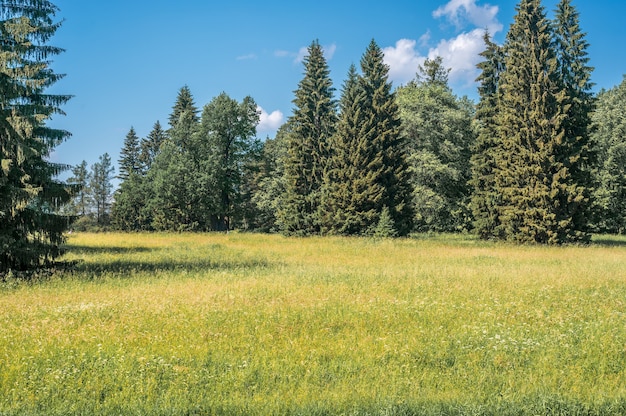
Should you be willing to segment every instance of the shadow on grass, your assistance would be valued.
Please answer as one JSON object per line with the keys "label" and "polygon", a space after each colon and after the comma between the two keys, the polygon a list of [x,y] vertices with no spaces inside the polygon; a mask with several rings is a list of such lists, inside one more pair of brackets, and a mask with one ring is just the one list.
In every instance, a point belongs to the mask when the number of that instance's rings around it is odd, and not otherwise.
{"label": "shadow on grass", "polygon": [[104,263],[91,263],[81,262],[75,265],[74,271],[91,275],[95,277],[107,274],[118,275],[131,275],[134,273],[148,273],[177,272],[196,272],[214,270],[233,270],[256,269],[264,269],[270,267],[270,263],[265,260],[257,259],[244,260],[235,262],[214,262],[210,260],[196,261],[187,261],[181,262],[175,261],[153,262],[145,262],[122,260]]}
{"label": "shadow on grass", "polygon": [[223,257],[214,253],[207,253],[203,256],[186,257],[182,256],[177,258],[167,254],[145,256],[145,260],[141,255],[131,258],[124,258],[124,254],[154,252],[155,250],[142,247],[133,248],[113,247],[84,247],[74,246],[69,247],[69,251],[75,254],[110,254],[114,255],[112,259],[107,259],[95,262],[91,261],[78,260],[72,265],[71,270],[76,273],[85,275],[91,278],[98,278],[106,275],[122,277],[129,276],[139,273],[149,274],[170,273],[194,273],[207,271],[240,270],[265,269],[272,266],[267,259],[240,255]]}
{"label": "shadow on grass", "polygon": [[594,236],[592,240],[592,245],[596,245],[608,247],[626,247],[626,237],[624,236],[600,235],[602,236]]}
{"label": "shadow on grass", "polygon": [[136,253],[149,252],[153,250],[146,247],[127,247],[105,246],[89,246],[71,245],[66,246],[68,253],[71,253],[79,255],[84,254],[125,254]]}

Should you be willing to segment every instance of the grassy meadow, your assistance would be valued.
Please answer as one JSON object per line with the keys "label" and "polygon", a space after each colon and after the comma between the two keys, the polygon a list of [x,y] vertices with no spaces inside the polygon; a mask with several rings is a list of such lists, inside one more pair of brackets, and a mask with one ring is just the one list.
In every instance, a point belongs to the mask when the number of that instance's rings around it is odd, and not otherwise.
{"label": "grassy meadow", "polygon": [[0,284],[0,415],[168,415],[172,414],[301,415],[626,415],[626,239],[602,237],[589,247],[554,247],[518,246],[481,242],[466,236],[434,236],[402,240],[376,240],[352,238],[289,238],[273,235],[239,234],[76,234],[69,237],[67,261],[78,261],[75,267],[33,282],[8,279]]}

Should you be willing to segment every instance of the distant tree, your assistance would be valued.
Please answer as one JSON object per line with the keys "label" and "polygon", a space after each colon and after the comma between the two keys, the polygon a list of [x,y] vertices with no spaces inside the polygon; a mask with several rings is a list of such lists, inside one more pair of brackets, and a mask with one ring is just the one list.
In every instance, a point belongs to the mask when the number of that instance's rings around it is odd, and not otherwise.
{"label": "distant tree", "polygon": [[277,232],[285,228],[280,225],[277,214],[282,206],[282,199],[285,195],[284,164],[287,153],[287,137],[290,133],[291,124],[287,122],[280,127],[274,139],[267,139],[263,142],[257,171],[251,184],[254,188],[250,201],[253,208],[251,219],[252,228],[264,232]]}
{"label": "distant tree", "polygon": [[202,229],[195,216],[203,213],[203,210],[198,208],[194,203],[194,195],[200,194],[193,187],[200,179],[194,176],[194,171],[187,153],[174,144],[171,140],[166,140],[161,147],[160,151],[146,177],[149,192],[151,196],[148,201],[146,209],[151,220],[151,227],[159,231],[196,231]]}
{"label": "distant tree", "polygon": [[407,141],[409,152],[408,161],[412,172],[414,207],[415,213],[414,222],[416,231],[458,231],[470,228],[470,216],[468,205],[471,189],[468,184],[470,177],[470,164],[471,148],[476,140],[472,122],[474,107],[468,99],[456,97],[447,83],[447,71],[442,68],[441,59],[427,60],[415,80],[397,90],[397,98],[402,120],[402,132]]}
{"label": "distant tree", "polygon": [[495,155],[499,142],[499,136],[497,124],[497,113],[500,75],[503,70],[504,60],[502,49],[490,39],[490,35],[486,32],[483,37],[485,44],[485,50],[480,54],[484,60],[476,66],[481,72],[477,80],[479,84],[478,91],[480,97],[477,107],[475,117],[478,127],[478,136],[473,150],[471,159],[472,177],[470,183],[473,188],[471,199],[471,207],[473,214],[475,232],[483,239],[494,238],[499,222],[497,207],[500,203],[500,194],[495,187]]}
{"label": "distant tree", "polygon": [[140,143],[140,154],[139,158],[143,173],[147,172],[150,168],[159,152],[162,144],[167,138],[167,134],[162,128],[160,122],[156,121],[151,131],[146,138],[142,139]]}
{"label": "distant tree", "polygon": [[324,170],[327,164],[330,138],[334,132],[337,115],[330,72],[319,41],[314,41],[308,48],[308,54],[304,60],[305,73],[296,90],[294,102],[295,106],[294,113],[290,119],[291,131],[288,137],[288,150],[285,162],[285,193],[281,209],[278,213],[284,232],[290,234],[315,234],[320,232],[319,210]]}
{"label": "distant tree", "polygon": [[120,153],[118,178],[122,181],[127,180],[131,174],[139,174],[141,170],[140,155],[140,150],[139,139],[133,127],[131,127],[125,138],[123,147]]}
{"label": "distant tree", "polygon": [[[180,90],[169,118],[170,128],[167,132],[167,138],[163,139],[156,126],[153,130],[156,144],[161,139],[159,149],[151,163],[145,179],[145,189],[147,200],[142,215],[151,222],[151,227],[157,230],[190,231],[206,229],[207,211],[204,207],[213,203],[204,197],[214,185],[210,183],[210,173],[206,171],[199,172],[194,165],[194,161],[201,155],[194,154],[194,137],[198,132],[199,124],[198,111],[189,89],[186,85]],[[153,145],[151,152],[157,148]]]}
{"label": "distant tree", "polygon": [[[373,156],[369,167],[376,183],[382,186],[383,190],[382,196],[375,206],[379,216],[382,212],[383,207],[387,207],[399,235],[406,235],[411,231],[413,223],[413,213],[411,195],[410,175],[406,152],[406,143],[401,134],[401,123],[400,114],[396,101],[396,97],[388,78],[389,67],[384,63],[382,50],[372,39],[361,60],[362,75],[360,81],[365,97],[363,109],[365,122],[362,126],[362,131],[367,135],[365,140],[371,148]],[[374,224],[379,221],[376,217]]]}
{"label": "distant tree", "polygon": [[55,114],[64,114],[60,107],[71,98],[65,95],[46,94],[46,89],[63,77],[51,69],[51,58],[61,53],[61,49],[48,44],[61,24],[53,21],[58,8],[48,1],[13,0],[3,1],[0,7],[0,273],[9,270],[21,270],[49,263],[62,253],[63,234],[71,222],[69,218],[57,214],[59,207],[70,199],[69,187],[54,178],[70,166],[52,163],[47,159],[56,146],[69,137],[69,132],[48,127],[45,123]]}
{"label": "distant tree", "polygon": [[114,229],[125,231],[138,231],[151,230],[151,226],[152,219],[146,207],[149,199],[146,184],[145,177],[137,173],[131,173],[120,185],[114,195],[114,201],[111,207],[111,224]]}
{"label": "distant tree", "polygon": [[67,179],[68,184],[74,185],[76,188],[75,194],[70,204],[72,208],[71,213],[72,215],[85,216],[89,213],[89,208],[91,204],[90,191],[89,187],[91,179],[91,175],[88,169],[87,163],[84,159],[81,163],[72,168],[72,176]]}
{"label": "distant tree", "polygon": [[626,234],[626,76],[621,84],[609,90],[602,90],[597,98],[597,104],[595,110],[592,114],[592,140],[595,144],[599,162],[593,177],[597,187],[594,193],[596,215],[595,226],[596,232]]}
{"label": "distant tree", "polygon": [[211,192],[217,195],[216,205],[213,207],[211,228],[217,230],[229,230],[231,226],[242,214],[241,209],[243,202],[242,187],[243,183],[244,169],[250,162],[251,155],[259,147],[256,138],[256,126],[259,120],[257,105],[251,97],[246,97],[240,104],[223,92],[205,106],[194,148],[193,156],[200,156],[196,164],[200,169],[210,172],[213,177],[211,182],[215,185]]}
{"label": "distant tree", "polygon": [[90,187],[95,208],[96,219],[99,225],[107,225],[109,221],[109,216],[113,193],[113,186],[112,181],[114,177],[115,168],[112,165],[112,161],[107,152],[99,157],[99,161],[92,165],[92,169]]}
{"label": "distant tree", "polygon": [[449,74],[451,70],[450,68],[445,68],[443,64],[443,59],[441,56],[437,56],[433,59],[427,58],[423,65],[418,65],[417,79],[417,83],[421,84],[436,85],[448,87]]}

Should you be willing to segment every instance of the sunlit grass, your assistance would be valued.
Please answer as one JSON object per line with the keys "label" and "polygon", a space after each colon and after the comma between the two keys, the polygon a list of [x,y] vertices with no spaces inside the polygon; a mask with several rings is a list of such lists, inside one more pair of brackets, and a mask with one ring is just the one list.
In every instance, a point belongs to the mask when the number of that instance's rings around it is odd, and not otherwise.
{"label": "sunlit grass", "polygon": [[70,237],[67,261],[79,261],[73,271],[60,272],[48,280],[30,283],[5,282],[0,290],[0,414],[514,414],[624,414],[626,410],[626,239],[601,236],[592,247],[523,247],[482,242],[466,236],[427,236],[406,240],[379,240],[339,238],[291,238],[233,233],[229,234],[77,234]]}

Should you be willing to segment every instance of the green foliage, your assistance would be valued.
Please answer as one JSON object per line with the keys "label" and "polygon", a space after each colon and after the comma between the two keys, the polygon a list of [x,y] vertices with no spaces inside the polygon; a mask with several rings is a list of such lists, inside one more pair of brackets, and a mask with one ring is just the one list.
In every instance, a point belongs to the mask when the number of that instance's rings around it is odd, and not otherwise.
{"label": "green foliage", "polygon": [[291,123],[287,123],[280,127],[274,139],[266,139],[262,145],[261,155],[253,179],[249,182],[252,193],[250,201],[251,205],[250,217],[247,219],[251,229],[266,232],[276,232],[284,228],[279,222],[278,213],[282,204],[282,199],[285,195],[284,164],[287,153],[287,136],[290,132]]}
{"label": "green foliage", "polygon": [[167,135],[161,126],[160,122],[156,121],[151,131],[147,137],[141,140],[140,145],[140,152],[139,159],[143,173],[145,174],[150,168],[156,157],[160,151],[160,147],[167,137]]}
{"label": "green foliage", "polygon": [[597,186],[594,197],[597,211],[596,227],[599,231],[622,234],[626,233],[626,77],[621,84],[607,91],[603,91],[598,95],[596,109],[592,115],[593,129],[593,141],[596,145],[599,163],[594,175]]}
{"label": "green foliage", "polygon": [[470,215],[467,208],[470,194],[469,180],[470,176],[470,152],[475,140],[475,134],[472,123],[473,105],[465,98],[457,98],[447,84],[447,71],[442,68],[440,60],[426,60],[425,66],[431,74],[422,69],[416,80],[398,89],[397,96],[402,122],[402,134],[406,138],[409,150],[408,160],[412,174],[415,217],[415,229],[420,232],[431,231],[459,231],[469,228]]}
{"label": "green foliage", "polygon": [[68,204],[68,208],[70,215],[81,216],[86,216],[89,212],[92,201],[90,189],[89,188],[91,180],[91,172],[89,172],[87,163],[84,159],[81,163],[72,168],[72,176],[67,179],[67,183],[75,187],[74,195],[72,199]]}
{"label": "green foliage", "polygon": [[46,89],[63,77],[50,69],[51,59],[63,50],[47,44],[61,24],[53,21],[57,8],[50,1],[36,1],[17,0],[0,3],[0,272],[12,269],[21,270],[52,262],[61,252],[61,246],[64,240],[63,233],[71,222],[71,218],[56,214],[59,208],[70,199],[72,188],[53,178],[70,167],[53,163],[47,160],[54,148],[71,135],[65,131],[47,127],[46,122],[55,114],[63,114],[60,107],[71,98],[65,95],[45,94]]}
{"label": "green foliage", "polygon": [[392,238],[398,236],[395,226],[394,222],[390,214],[388,207],[384,206],[380,214],[378,222],[375,227],[372,228],[369,233],[372,236],[376,238]]}
{"label": "green foliage", "polygon": [[580,147],[572,145],[579,139],[569,136],[571,126],[567,121],[571,107],[567,89],[562,77],[551,24],[548,20],[539,0],[522,0],[517,8],[517,14],[508,34],[504,50],[505,55],[504,69],[500,76],[497,112],[497,120],[499,136],[493,156],[495,164],[494,190],[500,194],[497,209],[499,222],[495,234],[509,240],[526,243],[541,243],[556,244],[585,241],[589,238],[582,222],[577,220],[576,211],[585,204],[586,184],[581,181],[572,165],[581,155]]}
{"label": "green foliage", "polygon": [[287,153],[284,166],[285,182],[285,190],[279,215],[279,222],[286,234],[318,234],[321,228],[320,215],[321,191],[323,179],[329,156],[329,142],[335,130],[337,114],[329,68],[319,42],[315,41],[308,47],[308,54],[304,60],[305,73],[296,90],[294,102],[295,108],[290,120],[290,132],[287,138]]}
{"label": "green foliage", "polygon": [[99,161],[92,165],[89,188],[92,195],[97,223],[101,225],[108,225],[110,218],[110,211],[113,194],[113,186],[112,181],[114,177],[115,168],[113,167],[111,159],[107,152],[99,157]]}
{"label": "green foliage", "polygon": [[480,82],[478,89],[480,99],[477,105],[475,117],[478,127],[478,134],[475,144],[472,149],[471,164],[472,177],[469,183],[473,189],[470,203],[474,219],[474,231],[483,239],[495,238],[499,223],[498,212],[497,208],[500,204],[500,194],[495,186],[495,159],[499,143],[499,135],[497,127],[497,110],[499,95],[499,83],[500,75],[504,68],[504,57],[502,48],[493,42],[486,31],[484,38],[486,49],[480,54],[484,60],[476,66],[482,72],[476,81]]}
{"label": "green foliage", "polygon": [[379,185],[382,189],[382,197],[374,205],[375,211],[380,212],[386,205],[400,235],[406,235],[411,231],[413,224],[413,213],[411,195],[410,175],[406,152],[406,142],[401,134],[400,125],[400,114],[396,100],[396,96],[388,79],[389,67],[384,63],[382,50],[372,39],[361,60],[362,77],[359,79],[364,96],[363,112],[364,122],[361,128],[368,151],[370,163],[367,167],[372,179],[371,183]]}
{"label": "green foliage", "polygon": [[[210,192],[217,196],[215,206],[210,207],[212,220],[211,229],[225,231],[242,219],[244,213],[240,211],[243,201],[242,189],[245,170],[259,152],[259,145],[256,139],[256,126],[259,120],[257,105],[251,97],[245,97],[241,103],[222,93],[205,106],[197,136],[194,138],[193,149],[191,155],[195,163],[193,165],[200,168],[195,177],[201,177],[203,171],[211,174],[210,183],[214,185],[210,188]],[[203,195],[202,188],[198,186],[194,195]]]}
{"label": "green foliage", "polygon": [[383,185],[377,181],[375,169],[379,163],[379,156],[372,145],[371,138],[366,129],[366,96],[354,64],[349,69],[348,77],[343,87],[340,103],[340,116],[335,134],[331,140],[331,153],[324,183],[322,200],[323,224],[323,232],[332,234],[353,235],[362,234],[375,224],[378,213],[377,208],[383,197]]}
{"label": "green foliage", "polygon": [[120,153],[118,178],[123,181],[127,180],[131,174],[140,174],[141,170],[140,153],[140,146],[139,139],[133,127],[131,127],[124,141],[123,147]]}

